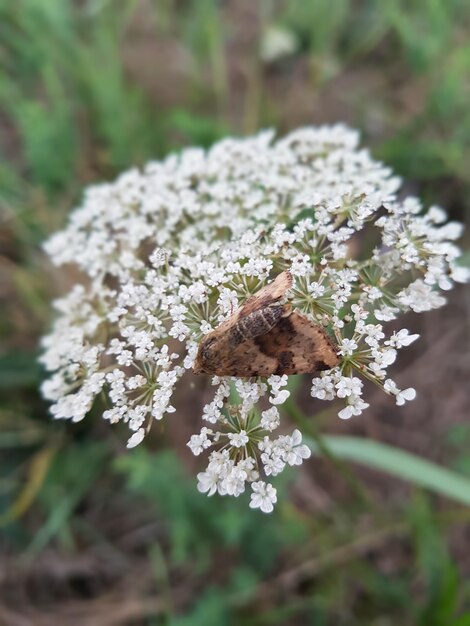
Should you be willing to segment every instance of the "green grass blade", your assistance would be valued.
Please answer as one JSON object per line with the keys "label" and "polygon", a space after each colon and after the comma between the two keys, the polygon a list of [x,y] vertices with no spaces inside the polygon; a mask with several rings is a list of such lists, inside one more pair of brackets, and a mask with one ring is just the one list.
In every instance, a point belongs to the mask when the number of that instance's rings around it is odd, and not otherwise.
{"label": "green grass blade", "polygon": [[[390,474],[470,506],[470,480],[454,472],[418,456],[379,442],[358,437],[338,436],[330,435],[322,438],[325,445],[334,456],[384,471]],[[314,454],[320,454],[317,444],[310,439],[309,444]]]}

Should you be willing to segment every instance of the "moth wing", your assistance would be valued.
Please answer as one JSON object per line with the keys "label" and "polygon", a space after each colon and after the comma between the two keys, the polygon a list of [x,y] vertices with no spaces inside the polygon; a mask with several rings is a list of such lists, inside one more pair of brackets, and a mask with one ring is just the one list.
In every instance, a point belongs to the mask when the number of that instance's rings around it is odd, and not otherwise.
{"label": "moth wing", "polygon": [[246,301],[237,311],[237,320],[250,314],[253,312],[266,307],[280,300],[292,285],[292,276],[289,271],[285,271],[280,274],[270,283],[264,287],[258,292],[246,300]]}
{"label": "moth wing", "polygon": [[236,310],[233,314],[219,325],[215,330],[219,334],[228,331],[232,327],[243,317],[247,316],[253,312],[270,305],[280,300],[285,293],[292,285],[292,276],[289,271],[285,271],[280,274],[270,283],[264,287],[257,293],[246,300],[243,305]]}
{"label": "moth wing", "polygon": [[261,351],[254,337],[240,343],[234,347],[230,346],[224,354],[213,374],[220,376],[248,377],[261,376],[266,377],[272,375],[276,370],[279,362],[275,356],[270,356]]}
{"label": "moth wing", "polygon": [[249,377],[258,376],[267,377],[273,374],[281,375],[314,374],[333,367],[337,365],[339,361],[334,345],[324,330],[297,311],[293,311],[289,316],[281,319],[275,327],[265,334],[256,336],[224,350],[224,358],[220,360],[220,366],[213,373],[219,376]]}
{"label": "moth wing", "polygon": [[336,366],[339,362],[334,345],[324,330],[297,311],[293,311],[291,315],[280,320],[278,324],[267,333],[255,338],[256,345],[260,353],[264,354],[267,359],[276,361],[276,366],[272,372],[279,375],[306,374],[313,374]]}

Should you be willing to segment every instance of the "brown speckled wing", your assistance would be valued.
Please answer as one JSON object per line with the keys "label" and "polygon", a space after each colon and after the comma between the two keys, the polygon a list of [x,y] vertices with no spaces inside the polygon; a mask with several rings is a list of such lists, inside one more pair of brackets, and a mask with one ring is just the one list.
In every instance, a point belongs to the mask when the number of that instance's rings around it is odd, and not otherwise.
{"label": "brown speckled wing", "polygon": [[255,338],[254,341],[260,352],[264,354],[268,359],[276,359],[276,367],[273,373],[280,375],[303,374],[314,374],[336,366],[340,362],[334,345],[324,330],[297,311],[293,311],[289,317],[284,318],[270,331],[264,335]]}
{"label": "brown speckled wing", "polygon": [[246,300],[246,302],[237,310],[237,320],[257,310],[259,310],[271,305],[280,300],[292,285],[292,276],[289,271],[285,271],[280,274],[270,283],[263,288],[257,293]]}
{"label": "brown speckled wing", "polygon": [[244,378],[259,376],[267,377],[274,373],[277,367],[277,359],[261,352],[254,339],[248,339],[241,343],[231,350],[220,360],[217,368],[213,373],[218,376],[232,376]]}
{"label": "brown speckled wing", "polygon": [[270,283],[264,287],[257,293],[249,298],[227,319],[223,322],[213,331],[220,335],[236,325],[240,319],[256,311],[275,303],[280,300],[292,285],[292,277],[289,271],[285,271],[280,274]]}
{"label": "brown speckled wing", "polygon": [[295,310],[289,317],[282,318],[276,326],[267,333],[242,342],[231,349],[228,355],[220,361],[220,366],[214,373],[219,376],[253,377],[258,376],[266,377],[275,374],[281,375],[306,374],[314,374],[337,365],[339,360],[333,344],[323,329]]}

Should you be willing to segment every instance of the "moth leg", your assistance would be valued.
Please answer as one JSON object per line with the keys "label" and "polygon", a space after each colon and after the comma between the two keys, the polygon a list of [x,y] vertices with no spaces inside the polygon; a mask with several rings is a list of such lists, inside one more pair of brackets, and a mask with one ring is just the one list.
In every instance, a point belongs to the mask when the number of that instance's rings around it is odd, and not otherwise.
{"label": "moth leg", "polygon": [[281,319],[289,316],[292,312],[292,307],[289,305],[270,305],[253,312],[241,318],[233,327],[230,331],[230,342],[232,346],[238,345],[244,341],[267,333],[278,324]]}

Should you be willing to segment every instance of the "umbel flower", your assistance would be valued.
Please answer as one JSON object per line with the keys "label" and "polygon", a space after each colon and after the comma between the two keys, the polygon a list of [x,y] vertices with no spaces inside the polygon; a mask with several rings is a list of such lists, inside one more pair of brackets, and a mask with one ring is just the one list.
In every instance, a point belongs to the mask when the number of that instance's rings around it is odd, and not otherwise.
{"label": "umbel flower", "polygon": [[[454,242],[462,232],[461,224],[446,221],[446,213],[436,206],[425,211],[417,198],[398,199],[400,180],[358,146],[358,133],[342,125],[302,128],[277,141],[271,131],[250,138],[221,140],[209,150],[190,148],[121,175],[115,182],[87,188],[82,205],[73,211],[67,228],[51,237],[44,247],[56,265],[74,264],[85,278],[54,305],[59,313],[50,334],[43,339],[42,363],[51,374],[41,387],[54,417],[82,421],[102,391],[109,403],[102,417],[112,423],[125,422],[130,430],[129,447],[139,445],[155,420],[178,419],[171,401],[176,388],[187,386],[200,340],[234,312],[240,304],[284,270],[289,270],[294,280],[288,295],[292,307],[325,329],[337,346],[340,365],[315,377],[310,383],[312,396],[325,401],[340,399],[339,417],[345,419],[359,415],[369,406],[363,395],[363,380],[372,381],[401,405],[415,397],[414,389],[399,389],[387,372],[401,350],[419,337],[405,328],[390,333],[386,324],[409,310],[420,312],[438,308],[446,302],[442,292],[467,279],[467,272],[456,263],[461,252]],[[239,496],[251,484],[251,507],[270,513],[276,500],[276,490],[269,481],[288,465],[299,465],[311,454],[298,429],[288,433],[281,419],[282,405],[288,400],[287,377],[274,375],[264,379],[212,378],[213,400],[202,408],[202,427],[187,444],[195,455],[208,454],[208,467],[197,476],[201,493]]]}

